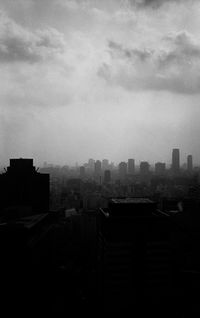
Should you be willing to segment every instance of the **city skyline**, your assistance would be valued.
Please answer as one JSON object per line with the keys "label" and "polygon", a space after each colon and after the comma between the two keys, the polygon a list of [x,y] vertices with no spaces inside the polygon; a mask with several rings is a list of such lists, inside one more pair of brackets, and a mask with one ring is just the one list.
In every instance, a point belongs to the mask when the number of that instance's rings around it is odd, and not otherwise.
{"label": "city skyline", "polygon": [[161,161],[170,161],[171,155],[168,150],[177,147],[183,150],[183,156],[192,153],[197,164],[200,160],[199,136],[200,132],[199,121],[200,114],[199,101],[199,91],[200,48],[199,27],[200,2],[196,0],[171,1],[105,0],[101,1],[89,0],[46,0],[40,1],[32,0],[6,1],[0,0],[0,24],[1,28],[0,41],[1,92],[0,97],[0,143],[1,162],[4,166],[10,157],[25,157],[36,158],[37,164],[47,161],[60,164],[86,161],[91,155],[97,158],[109,157],[111,161],[119,162],[134,156],[136,160]]}
{"label": "city skyline", "polygon": [[[37,158],[34,159],[36,163],[39,167],[52,166],[50,165],[57,166],[66,166],[66,165],[70,167],[84,167],[84,165],[86,165],[91,169],[95,171],[95,164],[97,161],[99,165],[100,163],[100,167],[99,169],[103,171],[108,170],[110,165],[115,165],[113,166],[117,167],[122,163],[126,163],[127,165],[127,171],[129,170],[130,171],[129,165],[129,161],[131,161],[131,165],[133,165],[133,169],[130,173],[131,175],[137,166],[137,168],[139,167],[141,163],[146,162],[150,165],[150,168],[157,165],[157,164],[166,165],[166,168],[171,168],[173,160],[169,161],[163,160],[164,161],[159,161],[155,159],[155,161],[149,161],[144,158],[144,160],[140,160],[140,159],[136,160],[135,157],[133,158],[123,158],[123,160],[117,162],[113,161],[108,158],[99,158],[93,159],[95,158],[89,158],[84,162],[74,162],[71,164],[67,162],[66,162],[62,164],[54,163],[46,161],[40,164],[37,163]],[[190,166],[189,170],[196,167],[200,167],[200,162],[195,161],[193,155],[191,154],[187,154],[183,157],[180,152],[180,159],[179,165],[180,163],[180,168],[183,166],[188,167],[188,160],[190,161],[189,166]],[[104,161],[107,161],[107,167],[103,168]],[[13,157],[7,160],[8,163],[10,159],[17,159]],[[93,161],[93,165],[91,165],[91,161]],[[181,150],[178,148],[174,148],[176,149]],[[23,157],[19,157],[18,159],[22,158]],[[24,159],[26,159],[25,156]]]}

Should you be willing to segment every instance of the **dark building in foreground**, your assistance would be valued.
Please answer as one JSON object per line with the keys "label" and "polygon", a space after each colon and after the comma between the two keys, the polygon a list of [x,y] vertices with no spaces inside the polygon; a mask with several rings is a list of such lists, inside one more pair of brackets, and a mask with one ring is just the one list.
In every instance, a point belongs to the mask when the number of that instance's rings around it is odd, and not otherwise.
{"label": "dark building in foreground", "polygon": [[169,304],[168,309],[172,305],[173,301],[177,275],[176,268],[176,249],[174,243],[174,237],[177,233],[176,227],[169,217],[161,212],[157,212],[155,203],[149,199],[137,198],[121,198],[119,199],[111,199],[109,205],[108,209],[100,209],[98,224],[98,258],[99,262],[98,273],[98,284],[99,298],[104,312],[125,312],[140,313],[141,318],[145,312],[159,314],[163,305]]}
{"label": "dark building in foreground", "polygon": [[1,278],[1,287],[0,294],[2,315],[5,314],[18,315],[26,314],[31,311],[35,315],[39,311],[46,314],[52,312],[53,294],[53,283],[54,279],[52,270],[54,261],[54,229],[55,216],[47,213],[35,215],[19,218],[16,220],[7,220],[2,217],[0,219],[0,242],[1,260],[0,264]]}
{"label": "dark building in foreground", "polygon": [[49,208],[49,174],[44,174],[38,173],[33,164],[33,159],[23,159],[10,159],[10,165],[7,169],[6,172],[0,175],[0,191],[1,195],[0,202],[0,208],[2,213],[6,212],[7,215],[23,216],[42,213],[48,212]]}

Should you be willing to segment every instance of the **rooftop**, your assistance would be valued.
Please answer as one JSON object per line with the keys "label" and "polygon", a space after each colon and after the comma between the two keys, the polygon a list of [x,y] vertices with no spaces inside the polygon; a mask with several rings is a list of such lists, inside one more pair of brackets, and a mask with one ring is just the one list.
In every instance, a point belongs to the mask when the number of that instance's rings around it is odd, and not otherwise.
{"label": "rooftop", "polygon": [[110,200],[112,201],[110,202],[117,204],[142,204],[140,203],[145,204],[150,204],[154,202],[147,198],[115,198]]}

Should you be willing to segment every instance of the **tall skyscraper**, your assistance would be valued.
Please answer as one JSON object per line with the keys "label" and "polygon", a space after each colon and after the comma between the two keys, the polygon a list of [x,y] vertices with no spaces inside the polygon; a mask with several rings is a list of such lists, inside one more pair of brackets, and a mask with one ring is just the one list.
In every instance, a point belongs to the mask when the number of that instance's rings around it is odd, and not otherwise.
{"label": "tall skyscraper", "polygon": [[98,159],[95,163],[94,167],[94,171],[95,179],[98,183],[101,183],[101,170],[102,172],[101,167],[101,161],[99,160]]}
{"label": "tall skyscraper", "polygon": [[135,160],[133,159],[128,159],[128,173],[129,175],[133,175],[135,171]]}
{"label": "tall skyscraper", "polygon": [[89,170],[94,171],[95,160],[91,158],[91,159],[88,160],[88,166]]}
{"label": "tall skyscraper", "polygon": [[109,184],[111,181],[111,171],[109,170],[105,170],[104,175],[104,182],[105,184]]}
{"label": "tall skyscraper", "polygon": [[80,168],[80,178],[83,179],[85,178],[85,168],[86,167],[82,166]]}
{"label": "tall skyscraper", "polygon": [[187,170],[188,172],[192,172],[193,168],[193,160],[192,155],[188,155],[187,158]]}
{"label": "tall skyscraper", "polygon": [[173,148],[172,155],[172,164],[171,169],[172,167],[172,173],[174,174],[178,174],[180,171],[180,153],[179,149],[175,148],[174,150]]}
{"label": "tall skyscraper", "polygon": [[119,171],[118,169],[119,173],[119,176],[120,180],[124,180],[126,178],[127,174],[127,163],[125,162],[120,162],[120,163],[118,167]]}

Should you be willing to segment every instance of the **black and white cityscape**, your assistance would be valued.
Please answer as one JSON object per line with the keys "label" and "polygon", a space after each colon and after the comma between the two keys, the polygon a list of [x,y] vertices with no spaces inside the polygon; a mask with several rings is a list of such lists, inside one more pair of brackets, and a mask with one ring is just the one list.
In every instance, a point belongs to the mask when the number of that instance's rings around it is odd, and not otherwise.
{"label": "black and white cityscape", "polygon": [[2,317],[9,315],[13,317],[25,315],[65,317],[83,316],[100,317],[119,315],[123,317],[187,318],[200,317],[200,88],[200,0],[0,0],[0,239],[0,312]]}
{"label": "black and white cityscape", "polygon": [[199,314],[200,259],[199,255],[200,239],[200,166],[194,167],[192,155],[188,155],[184,164],[180,164],[180,149],[172,149],[171,165],[167,166],[164,162],[157,162],[152,167],[147,161],[135,162],[134,157],[117,165],[107,159],[99,160],[90,159],[81,166],[55,166],[44,162],[43,166],[36,169],[33,159],[25,158],[10,158],[10,164],[0,175],[1,198],[0,203],[0,233],[2,285],[1,300],[2,309],[8,312],[17,312],[52,313],[56,315],[87,314],[96,316],[107,314],[132,314],[137,317],[151,314],[157,317],[187,317]]}

